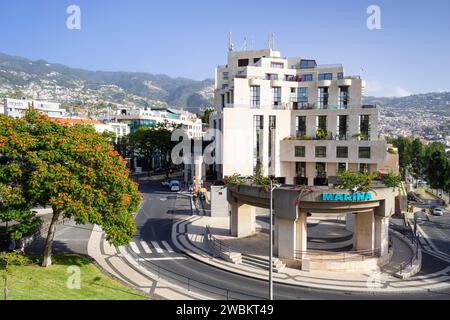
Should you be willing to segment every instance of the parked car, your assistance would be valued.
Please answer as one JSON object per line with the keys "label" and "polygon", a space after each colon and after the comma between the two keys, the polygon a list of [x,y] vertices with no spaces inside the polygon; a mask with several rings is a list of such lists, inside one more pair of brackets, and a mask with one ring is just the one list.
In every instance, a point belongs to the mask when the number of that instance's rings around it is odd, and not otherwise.
{"label": "parked car", "polygon": [[443,209],[441,208],[434,208],[432,211],[432,215],[437,216],[443,216],[444,214]]}
{"label": "parked car", "polygon": [[179,192],[181,190],[181,186],[180,182],[176,180],[172,180],[170,183],[170,190],[173,192]]}
{"label": "parked car", "polygon": [[169,180],[165,180],[161,182],[161,185],[164,187],[170,187],[170,181]]}

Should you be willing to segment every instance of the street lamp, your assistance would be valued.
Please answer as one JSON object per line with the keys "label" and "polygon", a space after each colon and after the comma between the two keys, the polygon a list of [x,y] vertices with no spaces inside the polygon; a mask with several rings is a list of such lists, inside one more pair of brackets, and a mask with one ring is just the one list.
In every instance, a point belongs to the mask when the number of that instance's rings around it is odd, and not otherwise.
{"label": "street lamp", "polygon": [[272,178],[270,181],[270,215],[269,236],[269,242],[270,240],[269,247],[269,300],[273,300],[273,261],[273,208],[273,191],[281,186],[280,184],[274,184]]}

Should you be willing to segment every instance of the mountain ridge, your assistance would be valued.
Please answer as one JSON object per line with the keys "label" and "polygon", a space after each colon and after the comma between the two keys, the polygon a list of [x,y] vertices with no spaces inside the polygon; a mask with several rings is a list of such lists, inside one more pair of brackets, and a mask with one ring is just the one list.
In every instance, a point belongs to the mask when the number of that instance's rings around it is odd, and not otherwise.
{"label": "mountain ridge", "polygon": [[153,74],[144,72],[87,70],[79,68],[72,68],[62,64],[54,64],[42,59],[38,60],[31,60],[26,58],[0,53],[0,94],[7,94],[18,89],[23,92],[25,96],[36,99],[51,100],[66,104],[76,105],[90,109],[100,108],[106,104],[114,107],[131,106],[169,106],[194,112],[198,112],[210,106],[213,94],[213,88],[214,80],[210,79],[199,81],[181,77],[172,77],[162,74]]}

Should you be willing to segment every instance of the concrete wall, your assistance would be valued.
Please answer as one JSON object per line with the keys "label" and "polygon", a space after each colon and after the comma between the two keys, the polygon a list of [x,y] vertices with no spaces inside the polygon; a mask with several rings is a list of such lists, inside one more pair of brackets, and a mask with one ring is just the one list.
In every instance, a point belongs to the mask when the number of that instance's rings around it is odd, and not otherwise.
{"label": "concrete wall", "polygon": [[231,208],[231,215],[230,219],[231,231],[231,235],[237,237],[244,237],[252,235],[256,232],[255,207],[236,201],[230,204]]}
{"label": "concrete wall", "polygon": [[354,249],[359,251],[360,250],[367,250],[374,249],[375,241],[375,234],[374,236],[375,228],[375,223],[373,211],[368,212],[356,214],[355,220],[354,239]]}
{"label": "concrete wall", "polygon": [[227,189],[220,186],[211,186],[210,194],[211,196],[211,217],[228,217],[230,214],[229,205],[227,199]]}

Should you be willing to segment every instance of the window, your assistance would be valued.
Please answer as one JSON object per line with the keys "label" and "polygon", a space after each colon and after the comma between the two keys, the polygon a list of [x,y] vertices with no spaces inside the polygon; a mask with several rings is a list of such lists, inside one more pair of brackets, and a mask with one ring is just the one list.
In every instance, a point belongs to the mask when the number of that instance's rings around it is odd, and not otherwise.
{"label": "window", "polygon": [[251,95],[251,106],[258,107],[256,106],[260,106],[260,86],[252,86],[250,87]]}
{"label": "window", "polygon": [[305,146],[295,146],[295,157],[305,157]]}
{"label": "window", "polygon": [[319,81],[326,80],[332,80],[332,73],[319,73],[318,75],[318,79]]}
{"label": "window", "polygon": [[265,79],[268,80],[278,80],[278,74],[267,73]]}
{"label": "window", "polygon": [[281,87],[272,87],[272,89],[273,105],[277,106],[280,105],[281,105]]}
{"label": "window", "polygon": [[313,81],[313,75],[311,74],[305,74],[301,75],[301,81]]}
{"label": "window", "polygon": [[280,62],[271,62],[271,68],[284,68],[284,63]]}
{"label": "window", "polygon": [[304,162],[296,162],[296,176],[299,177],[305,177],[306,175],[306,163]]}
{"label": "window", "polygon": [[369,147],[359,147],[359,158],[366,159],[370,159],[371,157],[371,148]]}
{"label": "window", "polygon": [[347,139],[348,121],[348,116],[346,115],[342,115],[338,116],[338,127],[337,134],[338,140],[345,140]]}
{"label": "window", "polygon": [[338,173],[342,172],[347,171],[347,163],[338,163],[337,170],[338,168]]}
{"label": "window", "polygon": [[348,105],[349,101],[349,87],[340,87],[339,98],[339,107],[342,109],[346,109]]}
{"label": "window", "polygon": [[269,166],[269,170],[272,170],[274,157],[275,134],[276,130],[276,116],[270,114],[269,119],[269,143],[268,148]]}
{"label": "window", "polygon": [[322,162],[317,162],[316,165],[316,177],[319,178],[326,178],[326,164]]}
{"label": "window", "polygon": [[369,140],[370,136],[370,115],[361,115],[360,118],[360,126],[361,140]]}
{"label": "window", "polygon": [[223,72],[223,80],[225,81],[229,79],[229,73],[227,72]]}
{"label": "window", "polygon": [[341,72],[339,73],[337,73],[337,79],[339,80],[343,80],[344,76],[345,75]]}
{"label": "window", "polygon": [[339,158],[348,158],[348,147],[347,147],[340,146],[336,147],[336,157]]}
{"label": "window", "polygon": [[249,59],[239,59],[238,62],[238,67],[244,67],[249,65]]}
{"label": "window", "polygon": [[263,140],[263,123],[264,117],[261,115],[254,115],[253,121],[254,123],[254,155],[253,159],[254,171],[255,175],[258,167],[262,162],[262,154],[263,156],[262,150],[263,144],[262,146]]}
{"label": "window", "polygon": [[320,129],[321,129],[326,132],[327,130],[327,116],[317,116],[317,130]]}
{"label": "window", "polygon": [[316,61],[314,60],[301,60],[300,63],[300,69],[315,68],[317,65]]}
{"label": "window", "polygon": [[370,165],[366,164],[363,163],[359,165],[359,171],[362,173],[369,173],[369,166]]}
{"label": "window", "polygon": [[308,88],[306,87],[299,87],[297,93],[297,101],[299,106],[302,107],[307,107],[308,105]]}
{"label": "window", "polygon": [[306,135],[306,116],[297,116],[296,119],[296,135],[297,139],[301,139],[302,137]]}
{"label": "window", "polygon": [[318,99],[319,109],[326,109],[326,108],[328,105],[328,98],[329,96],[327,87],[322,87],[318,88]]}
{"label": "window", "polygon": [[324,146],[316,146],[315,149],[315,156],[318,158],[325,158],[326,156],[326,147]]}

